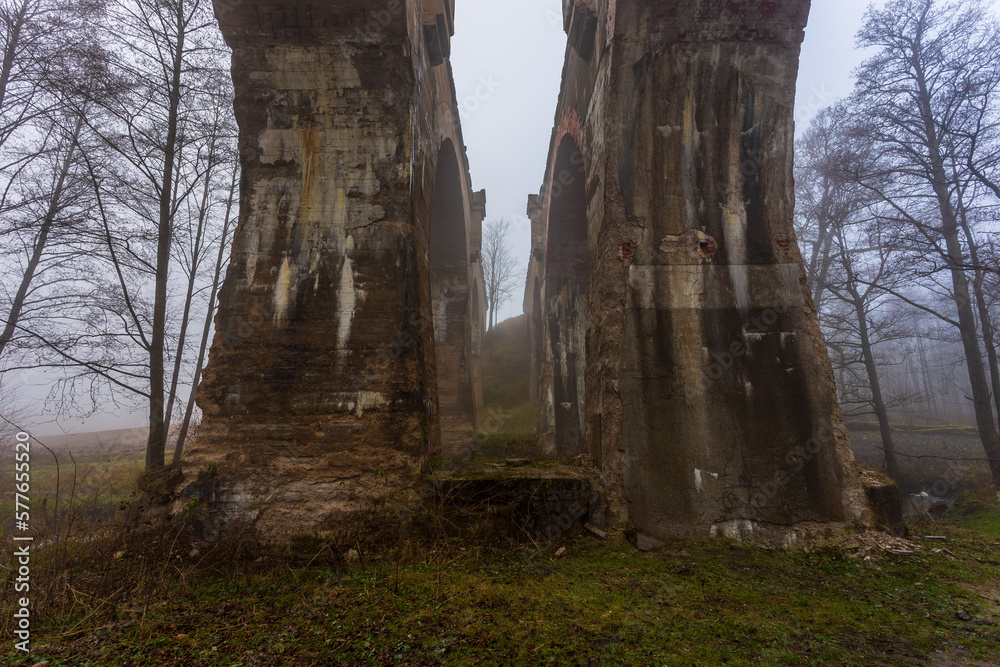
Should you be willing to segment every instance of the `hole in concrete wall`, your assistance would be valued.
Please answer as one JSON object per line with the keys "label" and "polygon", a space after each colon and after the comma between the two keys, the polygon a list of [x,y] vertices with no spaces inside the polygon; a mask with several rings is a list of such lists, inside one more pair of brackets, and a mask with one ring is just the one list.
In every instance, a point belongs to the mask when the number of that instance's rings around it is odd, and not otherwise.
{"label": "hole in concrete wall", "polygon": [[709,236],[705,236],[699,240],[699,248],[702,258],[711,260],[717,252],[718,248],[715,239]]}
{"label": "hole in concrete wall", "polygon": [[466,215],[459,164],[455,148],[450,140],[445,140],[439,152],[431,211],[429,260],[434,342],[441,434],[442,456],[447,459],[459,458],[468,452],[475,436],[475,413],[471,371],[471,326],[469,310],[469,278]]}
{"label": "hole in concrete wall", "polygon": [[552,362],[552,394],[555,423],[555,455],[560,458],[584,453],[583,409],[585,392],[584,383],[586,360],[585,342],[587,293],[590,265],[589,256],[586,187],[586,177],[583,156],[571,135],[566,134],[560,143],[552,173],[545,271],[545,311]]}

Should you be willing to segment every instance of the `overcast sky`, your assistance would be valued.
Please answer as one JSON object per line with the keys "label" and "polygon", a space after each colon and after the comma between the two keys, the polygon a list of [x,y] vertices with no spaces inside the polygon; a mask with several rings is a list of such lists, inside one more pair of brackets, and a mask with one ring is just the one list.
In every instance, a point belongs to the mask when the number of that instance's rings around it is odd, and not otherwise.
{"label": "overcast sky", "polygon": [[[544,172],[560,84],[566,41],[562,28],[561,0],[456,0],[456,34],[453,39],[451,56],[474,189],[487,189],[487,219],[509,218],[513,223],[515,249],[524,269],[530,249],[530,226],[525,214],[527,195],[538,192]],[[796,109],[797,130],[804,128],[815,113],[851,91],[851,71],[861,62],[862,54],[854,50],[855,37],[869,2],[865,0],[815,0],[812,6],[802,52]],[[506,310],[505,317],[521,314],[522,294],[517,294]]]}

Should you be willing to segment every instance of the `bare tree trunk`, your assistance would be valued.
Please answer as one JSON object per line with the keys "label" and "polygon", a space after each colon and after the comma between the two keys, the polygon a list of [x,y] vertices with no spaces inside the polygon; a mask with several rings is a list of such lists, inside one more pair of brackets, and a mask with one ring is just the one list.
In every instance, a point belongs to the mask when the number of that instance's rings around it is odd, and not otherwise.
{"label": "bare tree trunk", "polygon": [[167,134],[164,150],[163,176],[160,189],[158,231],[153,317],[150,351],[149,433],[146,454],[146,470],[162,468],[165,462],[166,428],[164,409],[164,351],[166,332],[166,315],[168,278],[172,235],[173,176],[177,150],[181,77],[182,73],[185,36],[183,17],[184,0],[180,0],[176,9],[177,23],[177,42],[172,65],[169,93],[169,111],[167,123]]}
{"label": "bare tree trunk", "polygon": [[974,268],[973,288],[983,336],[983,340],[987,356],[987,364],[990,372],[990,376],[994,405],[1000,417],[1000,370],[995,343],[995,335],[984,291],[985,273],[980,264],[978,248],[968,222],[965,207],[960,204],[960,223],[969,247],[971,262]]}
{"label": "bare tree trunk", "polygon": [[[959,326],[971,388],[976,421],[980,439],[988,459],[994,484],[1000,487],[1000,440],[994,423],[989,387],[984,370],[978,335],[967,278],[965,274],[962,259],[962,249],[958,233],[958,225],[949,199],[943,163],[935,143],[930,146],[935,178],[934,189],[937,196],[943,223],[943,230],[950,267],[954,298],[958,313]],[[933,136],[933,126],[929,128],[929,136]]]}
{"label": "bare tree trunk", "polygon": [[936,416],[940,415],[941,411],[931,379],[929,368],[929,362],[922,332],[919,327],[919,320],[915,320],[916,324],[915,330],[917,350],[920,363],[920,376],[925,393],[927,402],[931,409],[932,414]]}
{"label": "bare tree trunk", "polygon": [[[941,139],[938,134],[926,77],[921,61],[915,57],[912,62],[916,87],[916,99],[928,154],[932,188],[936,198],[942,223],[941,231],[946,247],[945,251],[952,282],[954,300],[957,308],[959,326],[973,398],[974,411],[980,439],[988,459],[994,484],[1000,487],[1000,441],[994,421],[990,397],[990,388],[984,371],[978,333],[967,278],[964,271],[963,251],[959,235],[959,225],[950,196],[946,167],[941,151]],[[919,51],[922,47],[918,44],[915,48]]]}
{"label": "bare tree trunk", "polygon": [[815,250],[811,258],[808,271],[815,283],[812,287],[814,300],[818,311],[823,311],[823,301],[828,284],[828,276],[832,261],[831,245],[833,241],[829,222],[831,217],[829,212],[830,186],[829,178],[824,176],[824,192],[821,199],[820,212],[816,217],[817,221],[817,238]]}
{"label": "bare tree trunk", "polygon": [[[961,335],[972,392],[976,421],[981,442],[988,457],[994,484],[1000,487],[1000,441],[994,424],[989,387],[983,367],[975,319],[972,309],[967,280],[962,269],[953,265],[951,271],[955,300],[958,310]],[[956,233],[952,230],[947,237],[947,246],[952,257],[962,257]]]}
{"label": "bare tree trunk", "polygon": [[30,0],[23,0],[16,15],[12,21],[12,32],[6,41],[2,66],[0,70],[0,109],[2,109],[6,96],[7,88],[13,71],[13,67],[20,47],[21,35],[27,16]]}
{"label": "bare tree trunk", "polygon": [[872,395],[872,406],[878,420],[884,455],[884,464],[886,473],[894,479],[898,476],[899,468],[887,409],[882,394],[878,370],[875,360],[870,336],[866,309],[864,304],[864,300],[851,283],[848,288],[853,298],[853,304],[858,321],[860,341],[864,364],[868,377],[870,390]]}

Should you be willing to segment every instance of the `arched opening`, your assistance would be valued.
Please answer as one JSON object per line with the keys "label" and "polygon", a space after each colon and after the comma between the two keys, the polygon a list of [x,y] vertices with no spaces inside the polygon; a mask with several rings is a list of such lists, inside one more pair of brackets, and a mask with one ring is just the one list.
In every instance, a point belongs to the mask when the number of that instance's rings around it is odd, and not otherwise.
{"label": "arched opening", "polygon": [[475,438],[475,403],[472,380],[471,326],[469,308],[469,277],[466,229],[466,208],[464,204],[460,167],[454,145],[446,139],[439,152],[431,210],[429,241],[429,268],[442,455],[446,459],[460,458],[470,450]]}
{"label": "arched opening", "polygon": [[555,432],[555,455],[560,458],[584,453],[584,429],[583,414],[585,391],[587,294],[589,271],[589,256],[585,167],[583,157],[576,142],[568,133],[561,140],[554,165],[551,181],[545,266],[545,318],[552,363],[552,385],[550,395],[542,399],[552,401]]}

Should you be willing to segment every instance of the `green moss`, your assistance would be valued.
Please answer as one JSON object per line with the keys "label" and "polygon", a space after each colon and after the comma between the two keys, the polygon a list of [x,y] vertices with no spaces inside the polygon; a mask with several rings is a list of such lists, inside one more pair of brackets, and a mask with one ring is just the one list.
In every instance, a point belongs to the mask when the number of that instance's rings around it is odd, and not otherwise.
{"label": "green moss", "polygon": [[496,325],[487,335],[482,361],[485,409],[479,420],[478,459],[491,460],[513,457],[530,457],[536,448],[537,407],[529,402],[529,376],[530,356],[525,319],[524,316],[510,319]]}
{"label": "green moss", "polygon": [[971,532],[995,538],[1000,539],[1000,509],[993,508],[981,503],[968,503],[959,510],[959,515],[954,520],[957,525]]}

